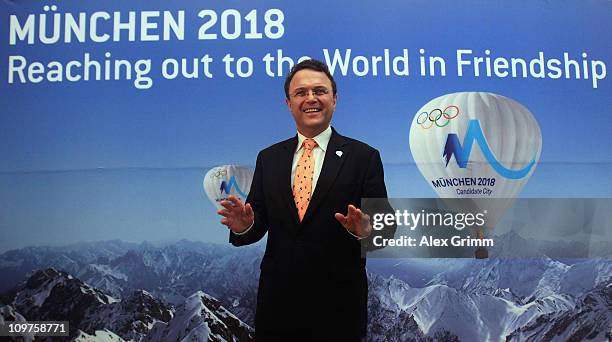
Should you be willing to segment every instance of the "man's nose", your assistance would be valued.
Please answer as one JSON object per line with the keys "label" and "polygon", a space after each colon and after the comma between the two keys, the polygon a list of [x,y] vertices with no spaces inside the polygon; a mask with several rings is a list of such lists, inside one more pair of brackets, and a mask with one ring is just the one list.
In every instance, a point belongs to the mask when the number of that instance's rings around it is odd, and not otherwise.
{"label": "man's nose", "polygon": [[310,90],[312,91],[308,91],[307,100],[308,101],[316,101],[317,97],[315,96],[314,91]]}

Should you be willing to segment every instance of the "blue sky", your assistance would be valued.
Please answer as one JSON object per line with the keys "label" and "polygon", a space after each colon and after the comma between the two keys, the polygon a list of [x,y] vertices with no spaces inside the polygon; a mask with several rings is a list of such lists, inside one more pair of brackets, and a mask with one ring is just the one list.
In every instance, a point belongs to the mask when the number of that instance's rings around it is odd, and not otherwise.
{"label": "blue sky", "polygon": [[[457,77],[454,68],[455,50],[470,49],[481,56],[489,48],[492,56],[535,58],[540,50],[554,59],[566,52],[579,61],[581,52],[612,66],[612,26],[607,24],[612,13],[610,1],[517,1],[502,5],[492,1],[339,2],[330,7],[329,2],[291,4],[284,2],[233,2],[227,5],[190,1],[170,4],[162,1],[84,3],[77,1],[58,2],[59,11],[74,12],[149,10],[186,10],[186,39],[182,41],[8,45],[8,15],[42,14],[42,3],[2,1],[1,54],[5,62],[11,54],[42,61],[80,59],[86,51],[100,60],[105,52],[126,59],[150,58],[156,63],[167,57],[200,57],[207,53],[218,62],[213,64],[214,79],[163,80],[155,69],[153,88],[146,90],[135,89],[130,81],[22,84],[7,84],[7,63],[0,71],[0,156],[1,250],[32,244],[120,238],[133,241],[180,238],[224,241],[226,233],[216,223],[213,206],[205,199],[200,183],[208,167],[230,163],[252,165],[258,150],[294,134],[294,124],[284,103],[283,78],[266,77],[260,57],[279,50],[296,59],[304,55],[322,59],[322,49],[353,49],[353,53],[371,57],[388,48],[392,55],[410,50],[411,76],[336,76],[339,89],[338,106],[332,123],[341,133],[365,141],[380,150],[387,172],[388,189],[392,196],[427,197],[436,196],[414,167],[408,144],[409,125],[415,112],[432,98],[456,91],[487,91],[511,97],[530,109],[540,124],[544,141],[539,166],[522,195],[534,197],[608,197],[612,196],[610,142],[612,87],[609,77],[599,82],[599,88],[593,89],[590,80],[560,79]],[[255,7],[260,15],[270,8],[283,9],[285,32],[282,39],[198,41],[195,36],[202,21],[196,15],[200,9],[209,8],[221,11],[231,6],[245,15]],[[225,78],[220,60],[226,53],[252,57],[256,64],[253,77],[242,79]],[[429,54],[447,59],[447,77],[422,77],[417,74],[418,50],[422,48]]]}

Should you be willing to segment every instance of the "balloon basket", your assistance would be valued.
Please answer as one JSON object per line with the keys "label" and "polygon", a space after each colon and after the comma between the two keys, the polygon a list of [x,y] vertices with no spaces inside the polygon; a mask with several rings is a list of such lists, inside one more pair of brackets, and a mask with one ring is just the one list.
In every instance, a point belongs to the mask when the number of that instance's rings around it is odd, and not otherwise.
{"label": "balloon basket", "polygon": [[475,253],[474,254],[476,259],[487,259],[488,257],[488,251],[486,248],[482,247],[478,247],[475,251]]}

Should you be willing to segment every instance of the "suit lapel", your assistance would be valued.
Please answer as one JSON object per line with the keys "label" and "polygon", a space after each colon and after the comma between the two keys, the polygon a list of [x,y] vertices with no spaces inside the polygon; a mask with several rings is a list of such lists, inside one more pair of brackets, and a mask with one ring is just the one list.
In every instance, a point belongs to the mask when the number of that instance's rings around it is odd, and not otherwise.
{"label": "suit lapel", "polygon": [[[326,150],[322,168],[312,198],[302,221],[302,223],[308,220],[308,219],[316,210],[329,191],[334,182],[339,171],[345,159],[335,153],[338,151],[344,151],[343,146],[346,145],[346,139],[340,135],[332,128],[332,134]],[[297,215],[297,211],[294,204],[294,211]]]}
{"label": "suit lapel", "polygon": [[298,140],[296,135],[295,137],[286,141],[283,146],[285,151],[280,162],[281,168],[281,179],[279,180],[284,199],[286,201],[294,222],[298,223],[299,219],[295,203],[291,186],[291,179],[292,165],[295,152],[297,146]]}

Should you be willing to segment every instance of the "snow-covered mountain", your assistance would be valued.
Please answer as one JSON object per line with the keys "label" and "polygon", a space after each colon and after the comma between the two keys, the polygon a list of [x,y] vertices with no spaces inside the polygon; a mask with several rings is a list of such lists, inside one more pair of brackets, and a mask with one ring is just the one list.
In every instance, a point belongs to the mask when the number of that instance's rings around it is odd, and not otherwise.
{"label": "snow-covered mountain", "polygon": [[402,309],[403,298],[412,291],[409,285],[401,280],[392,277],[388,278],[369,273],[368,278],[369,282],[368,305],[368,341],[375,342],[398,341],[428,341],[428,339],[416,322],[412,314],[407,311]]}
{"label": "snow-covered mountain", "polygon": [[[0,276],[4,285],[4,269],[15,273],[15,265],[57,263],[71,269],[70,275],[55,269],[34,272],[22,266],[22,281],[30,271],[30,278],[13,290],[0,295],[0,301],[7,305],[0,312],[13,312],[31,320],[31,315],[47,311],[40,309],[49,297],[65,316],[82,312],[77,340],[163,340],[189,337],[204,340],[251,340],[253,332],[248,326],[253,324],[259,266],[263,250],[260,245],[243,248],[186,241],[156,246],[146,243],[128,246],[114,240],[107,249],[102,242],[94,244],[102,251],[99,256],[91,246],[74,246],[66,252],[45,247],[39,256],[35,247],[0,254]],[[564,336],[560,340],[577,339],[600,341],[612,324],[609,286],[612,282],[612,259],[594,259],[554,260],[534,249],[532,244],[513,233],[500,237],[497,253],[513,256],[513,250],[523,249],[521,253],[533,252],[534,257],[527,258],[473,259],[377,260],[368,262],[370,286],[368,341],[450,341],[555,340],[555,336]],[[53,289],[57,284],[70,284],[70,291],[65,289],[56,293]],[[20,263],[16,255],[30,261]],[[411,276],[419,276],[418,281],[410,282]],[[84,312],[77,303],[86,303]]]}
{"label": "snow-covered mountain", "polygon": [[551,295],[523,304],[504,298],[512,295],[506,290],[501,290],[494,294],[470,293],[443,285],[433,285],[423,288],[412,288],[401,280],[393,278],[384,278],[370,273],[369,316],[369,341],[430,341],[434,340],[487,341],[552,341],[556,338],[561,341],[604,341],[612,320],[612,285],[602,285],[596,289],[577,298],[567,295]]}
{"label": "snow-covered mountain", "polygon": [[612,260],[599,258],[593,259],[577,259],[568,264],[554,260],[538,252],[534,252],[533,244],[512,232],[500,238],[498,246],[500,254],[512,254],[511,250],[523,249],[518,255],[533,254],[537,257],[526,257],[494,258],[478,260],[469,260],[463,265],[441,273],[432,278],[427,285],[438,285],[442,284],[467,293],[493,294],[500,289],[511,289],[512,293],[521,298],[525,302],[555,294],[568,294],[574,296],[579,296],[598,286],[612,281]]}
{"label": "snow-covered mountain", "polygon": [[125,254],[130,249],[138,248],[137,244],[124,242],[116,240],[81,243],[59,247],[37,246],[8,251],[0,255],[0,269],[1,273],[0,292],[7,291],[23,280],[25,276],[30,275],[32,271],[52,267],[68,272],[75,275],[87,264],[100,262],[104,263]]}
{"label": "snow-covered mountain", "polygon": [[[0,324],[4,324],[6,322],[22,322],[24,323],[28,321],[18,312],[16,310],[13,306],[9,305],[0,306]],[[29,336],[25,335],[26,336],[20,336],[19,340],[25,342],[29,342],[33,341],[33,336]],[[18,339],[15,337],[10,338],[11,341],[15,341]]]}
{"label": "snow-covered mountain", "polygon": [[157,322],[168,322],[173,316],[173,309],[143,290],[137,290],[129,296],[121,301],[113,303],[108,305],[98,306],[90,310],[79,326],[79,329],[86,332],[92,332],[108,330],[121,337],[122,339],[138,341],[143,339]]}
{"label": "snow-covered mountain", "polygon": [[143,290],[138,290],[121,300],[113,298],[67,273],[53,268],[37,271],[10,293],[14,296],[10,304],[0,307],[3,321],[39,321],[64,320],[69,321],[72,341],[167,341],[178,337],[192,339],[199,341],[252,341],[254,336],[254,330],[223,307],[219,301],[201,291],[196,292],[175,309]]}
{"label": "snow-covered mountain", "polygon": [[91,334],[88,334],[82,331],[78,330],[78,335],[74,338],[72,342],[102,342],[100,341],[109,342],[126,342],[121,337],[109,330],[105,329],[103,330],[98,330]]}
{"label": "snow-covered mountain", "polygon": [[[73,246],[65,250],[52,247],[41,247],[40,254],[35,247],[7,252],[0,256],[0,272],[3,284],[15,285],[35,269],[53,267],[66,271],[90,285],[101,290],[115,298],[122,298],[128,296],[135,290],[142,289],[175,305],[181,304],[187,297],[200,290],[218,299],[248,324],[253,324],[255,303],[259,272],[259,266],[263,252],[261,245],[237,248],[231,246],[188,241],[182,240],[175,243],[157,246],[145,242],[139,245],[125,244],[118,241],[109,241],[107,247],[101,242],[83,244],[81,247]],[[0,292],[8,290],[10,286],[5,285]],[[244,286],[234,286],[239,283]],[[97,247],[100,252],[96,254]]]}
{"label": "snow-covered mountain", "polygon": [[539,316],[538,319],[529,322],[516,330],[507,337],[507,341],[549,341],[553,340],[566,341],[612,341],[612,284],[601,285],[578,298],[575,308],[560,313],[554,312]]}
{"label": "snow-covered mountain", "polygon": [[254,330],[240,320],[234,315],[224,308],[219,301],[208,295],[199,291],[186,299],[184,303],[178,307],[174,318],[167,323],[161,322],[157,322],[144,341],[249,341],[254,339]]}
{"label": "snow-covered mountain", "polygon": [[9,305],[5,305],[1,307],[0,308],[0,324],[2,324],[6,322],[13,322],[15,321],[20,322],[24,322],[26,321],[24,317],[19,313],[17,312],[13,306]]}
{"label": "snow-covered mountain", "polygon": [[546,258],[536,258],[532,259],[492,259],[472,260],[461,268],[453,269],[435,276],[427,285],[446,285],[452,288],[470,293],[492,294],[499,289],[511,289],[512,293],[523,298],[529,298],[552,293],[559,288],[562,275],[568,270],[569,266]]}
{"label": "snow-covered mountain", "polygon": [[[558,340],[586,340],[601,341],[612,325],[609,284],[612,284],[612,259],[589,259],[573,260],[568,264],[554,260],[541,253],[534,242],[526,240],[511,232],[496,240],[497,249],[491,253],[505,258],[486,259],[440,260],[441,264],[447,263],[449,267],[432,278],[425,286],[413,287],[393,274],[389,277],[389,267],[385,268],[385,276],[370,273],[369,314],[369,341],[422,341],[439,340],[490,341],[517,340],[548,341],[555,340],[556,333],[565,337]],[[412,258],[409,269],[415,269],[419,264],[439,266],[432,260],[419,261]],[[517,259],[517,255],[530,256]]]}
{"label": "snow-covered mountain", "polygon": [[467,293],[494,294],[501,289],[508,289],[524,303],[555,294],[565,294],[575,296],[579,296],[602,284],[612,283],[612,261],[607,259],[588,259],[569,265],[544,257],[543,258],[521,259],[496,259],[472,260],[463,267],[447,271],[436,276],[430,281],[428,285],[438,285],[442,284]]}
{"label": "snow-covered mountain", "polygon": [[17,311],[29,320],[48,321],[68,321],[78,326],[88,311],[100,306],[116,302],[116,299],[107,295],[101,291],[88,285],[65,272],[50,268],[35,272],[31,277],[17,287],[14,298],[11,304]]}

